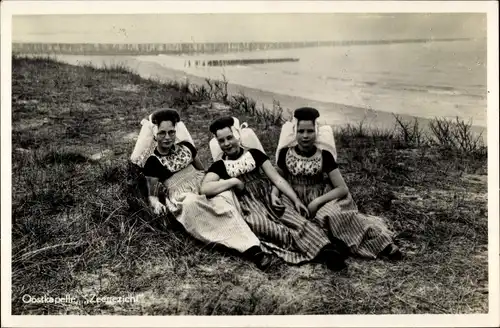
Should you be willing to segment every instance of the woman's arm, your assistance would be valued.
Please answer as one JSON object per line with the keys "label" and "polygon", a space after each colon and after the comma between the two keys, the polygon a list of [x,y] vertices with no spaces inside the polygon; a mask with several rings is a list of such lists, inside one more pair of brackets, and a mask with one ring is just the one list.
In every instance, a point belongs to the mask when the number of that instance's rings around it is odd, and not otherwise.
{"label": "woman's arm", "polygon": [[158,197],[159,185],[160,183],[158,178],[149,176],[146,176],[146,180],[148,195],[148,200],[155,214],[159,214],[166,211],[166,207],[161,203]]}
{"label": "woman's arm", "polygon": [[221,180],[218,174],[212,172],[208,172],[205,176],[202,182],[200,189],[200,193],[209,197],[211,197],[230,189],[242,183],[239,179],[233,178],[225,180]]}
{"label": "woman's arm", "polygon": [[288,183],[278,172],[272,165],[268,159],[262,164],[262,168],[267,176],[277,188],[278,190],[282,192],[291,199],[294,203],[300,201],[296,194],[292,188]]}
{"label": "woman's arm", "polygon": [[198,156],[196,156],[193,160],[193,164],[194,168],[201,171],[205,171],[205,169],[203,165]]}
{"label": "woman's arm", "polygon": [[[272,195],[279,198],[280,196],[280,191],[277,186],[273,184],[271,192]],[[280,167],[277,167],[276,170],[278,174],[282,177],[285,177],[285,175],[283,171]]]}
{"label": "woman's arm", "polygon": [[319,197],[315,200],[318,202],[318,206],[321,206],[330,201],[344,197],[348,194],[349,190],[338,168],[331,171],[328,175],[333,187],[333,189]]}
{"label": "woman's arm", "polygon": [[[272,165],[268,159],[262,164],[262,168],[267,176],[278,189],[291,199],[295,206],[295,208],[302,216],[309,217],[309,211],[307,207],[303,204],[287,181],[284,179]],[[271,197],[272,202],[274,197]],[[274,206],[276,205],[272,204]]]}
{"label": "woman's arm", "polygon": [[198,152],[195,146],[191,143],[187,141],[183,141],[179,144],[181,145],[188,148],[191,153],[193,160],[192,165],[193,163],[194,168],[201,171],[205,171],[205,169],[203,165],[198,156]]}

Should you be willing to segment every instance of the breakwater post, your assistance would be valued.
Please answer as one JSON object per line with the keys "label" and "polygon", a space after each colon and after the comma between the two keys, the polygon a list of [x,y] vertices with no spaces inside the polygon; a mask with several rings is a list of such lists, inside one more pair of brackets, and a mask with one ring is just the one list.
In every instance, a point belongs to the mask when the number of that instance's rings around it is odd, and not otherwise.
{"label": "breakwater post", "polygon": [[207,66],[221,66],[240,65],[261,64],[272,63],[293,62],[297,62],[300,60],[297,58],[264,58],[260,59],[240,59],[218,60],[209,60],[206,62]]}
{"label": "breakwater post", "polygon": [[382,44],[401,43],[419,43],[445,41],[454,41],[469,40],[469,38],[450,38],[446,39],[408,39],[386,40],[349,40],[327,41],[283,42],[232,42],[210,43],[146,43],[130,44],[88,43],[22,43],[16,42],[12,44],[12,53],[40,54],[62,54],[85,55],[142,55],[146,54],[150,55],[167,54],[171,55],[188,54],[202,54],[236,52],[283,49],[317,47]]}

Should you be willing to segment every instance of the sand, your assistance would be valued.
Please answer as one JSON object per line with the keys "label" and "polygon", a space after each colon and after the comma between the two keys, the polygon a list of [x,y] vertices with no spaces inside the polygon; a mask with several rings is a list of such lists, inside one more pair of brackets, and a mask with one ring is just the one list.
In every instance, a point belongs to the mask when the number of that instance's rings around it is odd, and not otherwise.
{"label": "sand", "polygon": [[[256,89],[232,83],[228,83],[228,93],[234,95],[242,93],[248,97],[254,99],[259,107],[263,105],[269,108],[273,107],[273,101],[278,101],[285,110],[292,110],[299,107],[306,106],[316,107],[320,111],[322,118],[322,123],[338,126],[349,124],[358,124],[362,121],[364,126],[369,127],[375,127],[385,129],[391,129],[395,127],[396,121],[393,113],[380,111],[334,103],[323,102]],[[169,81],[173,80],[182,81],[188,80],[190,83],[200,85],[206,83],[204,78],[188,74],[180,70],[165,67],[156,62],[141,60],[136,57],[130,56],[89,56],[55,55],[54,58],[60,61],[75,65],[84,64],[91,64],[98,67],[105,65],[120,64],[127,66],[142,77],[147,78],[154,78],[161,81]],[[419,117],[414,117],[409,115],[399,114],[405,120],[413,120],[416,118],[423,129],[427,130],[430,119]],[[486,142],[486,128],[474,125],[473,130],[477,134],[482,133],[484,141]]]}

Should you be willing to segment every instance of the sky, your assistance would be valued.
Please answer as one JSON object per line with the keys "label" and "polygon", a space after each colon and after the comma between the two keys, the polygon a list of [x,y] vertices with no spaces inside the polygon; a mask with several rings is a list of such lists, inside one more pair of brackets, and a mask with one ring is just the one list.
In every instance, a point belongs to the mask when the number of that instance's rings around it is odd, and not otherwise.
{"label": "sky", "polygon": [[486,14],[454,13],[440,13],[426,14],[412,13],[360,14],[327,13],[329,14],[182,14],[128,15],[59,15],[13,16],[13,42],[105,43],[166,43],[189,42],[272,42],[326,40],[360,40],[414,38],[486,37]]}

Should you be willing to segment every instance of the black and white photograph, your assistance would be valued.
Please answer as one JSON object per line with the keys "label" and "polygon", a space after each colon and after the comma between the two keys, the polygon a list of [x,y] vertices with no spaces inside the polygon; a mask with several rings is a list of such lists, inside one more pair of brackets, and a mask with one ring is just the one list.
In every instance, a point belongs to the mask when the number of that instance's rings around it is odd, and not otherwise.
{"label": "black and white photograph", "polygon": [[339,4],[314,1],[233,2],[149,2],[119,1],[43,2],[8,1],[2,4],[2,165],[2,327],[86,325],[245,326],[422,326],[498,326],[498,3],[486,1],[440,3],[347,1]]}

